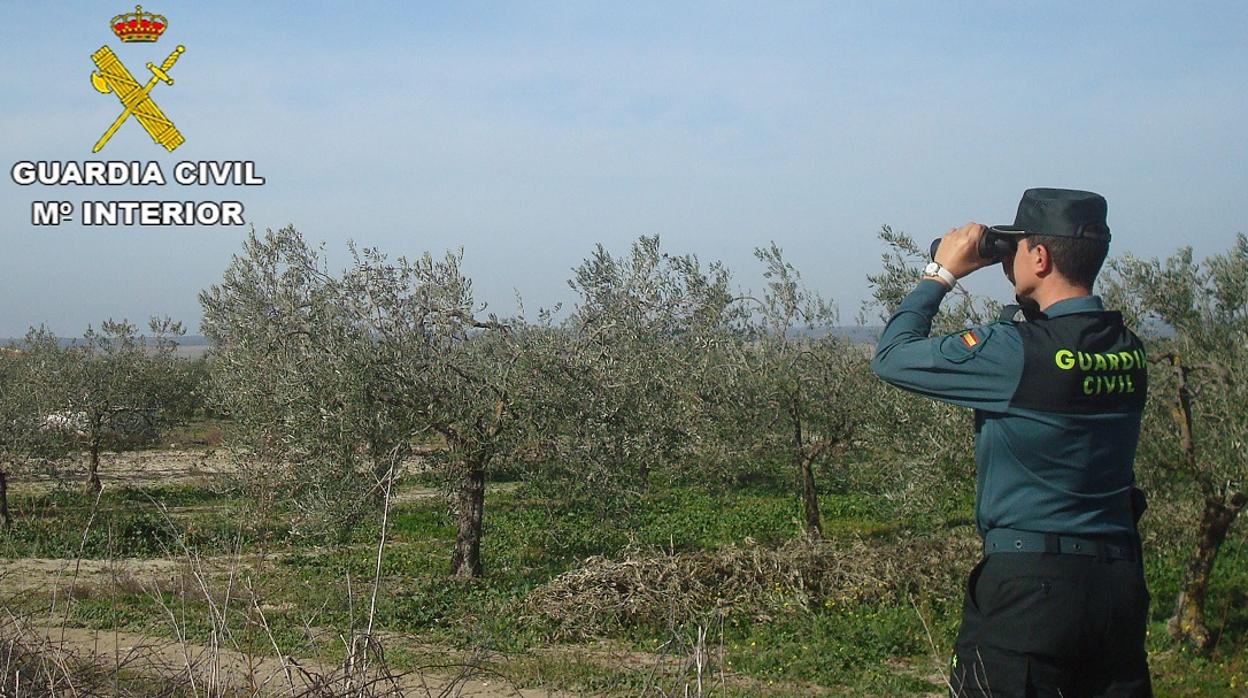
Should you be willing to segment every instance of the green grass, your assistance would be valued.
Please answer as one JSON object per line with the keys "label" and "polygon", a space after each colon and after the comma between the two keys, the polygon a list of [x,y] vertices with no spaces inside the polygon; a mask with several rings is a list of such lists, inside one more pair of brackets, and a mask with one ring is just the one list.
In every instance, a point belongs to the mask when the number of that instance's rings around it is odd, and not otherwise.
{"label": "green grass", "polygon": [[[97,504],[94,496],[79,492],[61,491],[12,497],[10,503],[15,519],[12,529],[0,534],[0,556],[11,558],[31,557],[100,559],[114,557],[162,557],[180,551],[180,542],[209,551],[230,550],[238,536],[238,523],[226,501],[218,494],[203,488],[179,486],[161,486],[142,489],[126,487],[105,489]],[[184,514],[178,510],[193,507],[194,513]]]}

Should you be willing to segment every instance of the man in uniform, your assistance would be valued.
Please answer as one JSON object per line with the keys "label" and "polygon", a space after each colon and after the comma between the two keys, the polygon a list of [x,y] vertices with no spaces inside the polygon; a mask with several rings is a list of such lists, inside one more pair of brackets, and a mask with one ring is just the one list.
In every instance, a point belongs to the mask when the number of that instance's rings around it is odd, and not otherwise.
{"label": "man in uniform", "polygon": [[[1021,199],[1014,225],[990,228],[972,222],[946,233],[917,287],[905,298],[885,328],[872,363],[875,373],[890,384],[921,395],[975,410],[976,520],[985,554],[969,575],[949,685],[954,696],[1152,696],[1144,645],[1149,597],[1143,576],[1136,525],[1144,499],[1134,487],[1133,463],[1147,387],[1146,360],[1142,343],[1090,290],[1108,252],[1105,198],[1090,192],[1060,189],[1028,189]],[[927,336],[942,298],[965,274],[1000,261],[1020,304],[1009,308],[1001,321],[942,337]]]}

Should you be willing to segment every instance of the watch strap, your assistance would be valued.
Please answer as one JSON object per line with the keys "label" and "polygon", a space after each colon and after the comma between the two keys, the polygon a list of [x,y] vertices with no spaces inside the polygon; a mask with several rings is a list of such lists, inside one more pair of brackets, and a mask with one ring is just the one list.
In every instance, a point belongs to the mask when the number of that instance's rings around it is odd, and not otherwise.
{"label": "watch strap", "polygon": [[938,263],[932,261],[923,272],[928,275],[937,277],[944,281],[951,291],[957,284],[957,278],[947,269]]}

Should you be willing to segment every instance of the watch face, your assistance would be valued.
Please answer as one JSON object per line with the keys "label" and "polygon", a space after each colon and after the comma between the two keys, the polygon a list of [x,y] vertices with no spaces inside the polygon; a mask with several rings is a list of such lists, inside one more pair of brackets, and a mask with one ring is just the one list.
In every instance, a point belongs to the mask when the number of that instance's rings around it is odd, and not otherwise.
{"label": "watch face", "polygon": [[924,268],[923,273],[926,275],[936,275],[940,268],[939,264],[933,261],[928,263],[928,265]]}

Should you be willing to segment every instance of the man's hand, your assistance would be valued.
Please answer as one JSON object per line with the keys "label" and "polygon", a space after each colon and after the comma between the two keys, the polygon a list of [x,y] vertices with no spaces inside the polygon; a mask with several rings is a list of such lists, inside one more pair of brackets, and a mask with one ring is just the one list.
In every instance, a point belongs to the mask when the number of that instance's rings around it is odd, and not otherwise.
{"label": "man's hand", "polygon": [[970,222],[960,227],[952,229],[943,237],[934,260],[959,279],[980,268],[991,265],[995,260],[981,258],[978,253],[978,242],[987,229],[981,224]]}

